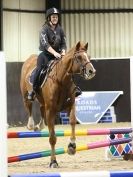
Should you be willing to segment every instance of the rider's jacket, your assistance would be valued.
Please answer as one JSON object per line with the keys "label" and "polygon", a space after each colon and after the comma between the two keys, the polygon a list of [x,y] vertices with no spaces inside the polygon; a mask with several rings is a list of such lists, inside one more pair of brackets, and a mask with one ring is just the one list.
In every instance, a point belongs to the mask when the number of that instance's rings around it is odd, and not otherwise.
{"label": "rider's jacket", "polygon": [[57,52],[61,52],[63,48],[66,52],[66,37],[62,28],[58,23],[56,27],[53,31],[53,28],[52,30],[49,24],[45,24],[45,26],[44,24],[40,32],[40,44],[39,48],[40,50],[45,52],[49,54],[50,54],[47,50],[50,46]]}

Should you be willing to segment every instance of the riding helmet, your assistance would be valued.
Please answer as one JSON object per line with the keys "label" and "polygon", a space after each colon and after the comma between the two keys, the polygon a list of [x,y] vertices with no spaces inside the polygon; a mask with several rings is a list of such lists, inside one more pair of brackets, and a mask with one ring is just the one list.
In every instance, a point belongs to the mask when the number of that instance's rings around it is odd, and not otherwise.
{"label": "riding helmet", "polygon": [[53,7],[53,8],[48,9],[46,12],[46,19],[48,19],[48,17],[49,17],[53,14],[58,14],[59,15],[60,14],[58,9],[57,9]]}

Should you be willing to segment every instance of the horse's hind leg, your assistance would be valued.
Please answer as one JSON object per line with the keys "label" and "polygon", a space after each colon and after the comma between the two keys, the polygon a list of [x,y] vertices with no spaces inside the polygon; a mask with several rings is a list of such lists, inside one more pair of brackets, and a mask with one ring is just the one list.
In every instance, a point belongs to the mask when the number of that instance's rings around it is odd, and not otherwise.
{"label": "horse's hind leg", "polygon": [[34,129],[35,131],[39,131],[45,128],[46,122],[45,117],[46,119],[45,110],[45,109],[43,105],[40,105],[41,118],[39,123],[36,125]]}
{"label": "horse's hind leg", "polygon": [[67,149],[68,154],[72,155],[76,153],[76,145],[75,140],[76,142],[75,131],[76,120],[75,113],[75,106],[74,104],[70,112],[70,114],[69,118],[70,116],[69,120],[71,127],[71,133],[70,142],[68,146],[68,151]]}
{"label": "horse's hind leg", "polygon": [[27,128],[30,130],[34,130],[34,122],[32,114],[32,102],[31,102],[26,99],[24,99],[23,103],[24,101],[24,105],[27,111],[29,118],[28,119]]}

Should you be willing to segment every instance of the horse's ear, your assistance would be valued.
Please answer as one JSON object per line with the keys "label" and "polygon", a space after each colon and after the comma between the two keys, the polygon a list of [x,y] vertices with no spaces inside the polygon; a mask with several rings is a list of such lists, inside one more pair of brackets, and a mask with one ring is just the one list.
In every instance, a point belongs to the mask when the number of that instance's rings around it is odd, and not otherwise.
{"label": "horse's ear", "polygon": [[78,51],[80,47],[80,40],[76,45],[76,51]]}
{"label": "horse's ear", "polygon": [[87,42],[84,47],[85,47],[86,51],[88,48],[88,42]]}

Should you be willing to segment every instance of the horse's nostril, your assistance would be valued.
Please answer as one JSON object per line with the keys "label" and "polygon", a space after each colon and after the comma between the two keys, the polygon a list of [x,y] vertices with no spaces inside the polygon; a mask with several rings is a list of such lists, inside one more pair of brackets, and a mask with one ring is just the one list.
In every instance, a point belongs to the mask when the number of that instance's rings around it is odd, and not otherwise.
{"label": "horse's nostril", "polygon": [[89,73],[92,74],[94,72],[91,70],[89,70]]}

